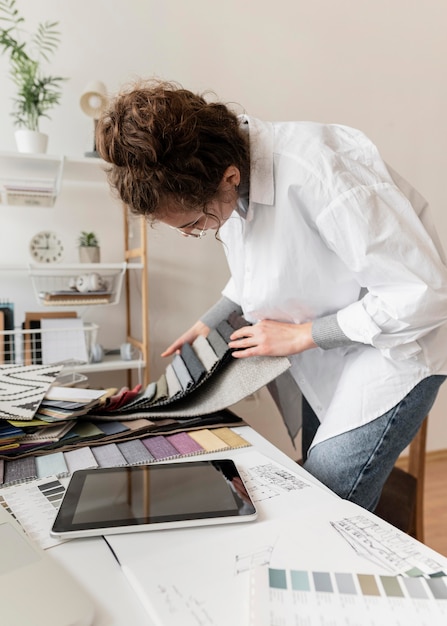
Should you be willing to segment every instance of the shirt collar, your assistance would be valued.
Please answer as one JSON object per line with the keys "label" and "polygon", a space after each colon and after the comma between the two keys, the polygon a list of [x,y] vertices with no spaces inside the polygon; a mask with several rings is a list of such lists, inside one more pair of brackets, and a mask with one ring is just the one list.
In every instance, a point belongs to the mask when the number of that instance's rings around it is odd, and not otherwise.
{"label": "shirt collar", "polygon": [[247,219],[250,220],[252,216],[253,203],[258,203],[268,205],[274,205],[273,151],[273,125],[269,122],[264,122],[255,118],[244,115],[240,115],[241,124],[248,124],[249,130],[250,158],[250,187],[249,196],[250,202],[247,214]]}

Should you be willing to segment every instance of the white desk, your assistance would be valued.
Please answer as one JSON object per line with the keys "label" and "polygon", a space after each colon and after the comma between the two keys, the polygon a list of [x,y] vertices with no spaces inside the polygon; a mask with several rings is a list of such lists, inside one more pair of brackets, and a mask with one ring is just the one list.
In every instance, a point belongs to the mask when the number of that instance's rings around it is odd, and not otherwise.
{"label": "white desk", "polygon": [[[296,475],[312,483],[315,487],[306,491],[312,492],[312,497],[302,496],[302,500],[294,499],[286,506],[275,508],[274,500],[267,500],[259,506],[259,520],[253,523],[154,532],[115,536],[110,543],[119,547],[118,556],[123,555],[122,545],[127,556],[147,559],[147,568],[160,567],[159,557],[163,550],[169,551],[170,559],[179,554],[174,566],[179,571],[187,565],[182,560],[182,551],[188,550],[188,546],[202,541],[205,549],[210,550],[213,545],[218,546],[227,542],[230,552],[233,539],[237,540],[252,529],[268,528],[268,522],[283,521],[285,532],[289,532],[292,526],[296,531],[296,542],[292,540],[294,549],[298,550],[303,568],[332,568],[338,571],[363,571],[368,572],[383,571],[365,558],[357,555],[350,545],[327,522],[328,517],[335,520],[354,515],[360,512],[374,519],[372,515],[337,497],[307,474],[302,468],[249,427],[242,427],[233,429],[252,443],[254,447],[207,455],[200,455],[199,459],[232,457],[239,466],[246,454],[256,454],[256,449]],[[105,540],[101,538],[73,540],[49,549],[51,554],[73,574],[91,594],[97,606],[96,626],[154,626],[155,622],[151,620]],[[415,541],[415,547],[447,568],[447,559]],[[213,557],[209,556],[206,567],[212,585],[219,585],[219,572],[214,570]],[[180,622],[164,622],[162,626],[173,626]],[[240,623],[249,624],[244,618]],[[233,623],[227,626],[237,626]]]}

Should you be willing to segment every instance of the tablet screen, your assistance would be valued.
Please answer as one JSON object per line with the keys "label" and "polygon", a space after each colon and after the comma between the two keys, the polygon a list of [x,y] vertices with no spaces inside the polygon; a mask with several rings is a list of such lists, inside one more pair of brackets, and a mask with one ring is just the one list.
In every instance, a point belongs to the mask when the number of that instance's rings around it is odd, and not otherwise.
{"label": "tablet screen", "polygon": [[229,460],[199,461],[81,470],[73,474],[52,529],[52,534],[59,536],[67,532],[72,536],[82,536],[112,532],[125,532],[211,523],[221,523],[233,521],[248,521],[256,516],[255,508],[233,461]]}

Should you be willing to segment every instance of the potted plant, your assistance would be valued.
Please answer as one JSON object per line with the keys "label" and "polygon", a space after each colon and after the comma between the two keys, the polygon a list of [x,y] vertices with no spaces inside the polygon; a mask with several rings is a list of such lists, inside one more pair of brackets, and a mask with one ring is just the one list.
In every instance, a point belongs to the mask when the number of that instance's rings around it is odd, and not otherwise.
{"label": "potted plant", "polygon": [[93,232],[82,231],[78,238],[79,256],[81,263],[100,263],[100,250],[99,241],[96,234]]}
{"label": "potted plant", "polygon": [[[22,41],[22,26],[25,21],[16,7],[16,0],[0,0],[0,48],[3,53],[8,53],[10,61],[10,75],[17,88],[17,93],[14,102],[12,115],[15,125],[20,129],[16,131],[16,139],[19,151],[26,152],[46,152],[48,136],[40,132],[39,127],[40,118],[44,117],[49,118],[48,111],[60,103],[62,82],[67,79],[57,76],[45,75],[42,69],[43,62],[49,62],[50,57],[56,51],[59,41],[58,22],[40,22],[35,33],[31,35],[28,42]],[[28,137],[32,140],[30,145],[21,143]]]}

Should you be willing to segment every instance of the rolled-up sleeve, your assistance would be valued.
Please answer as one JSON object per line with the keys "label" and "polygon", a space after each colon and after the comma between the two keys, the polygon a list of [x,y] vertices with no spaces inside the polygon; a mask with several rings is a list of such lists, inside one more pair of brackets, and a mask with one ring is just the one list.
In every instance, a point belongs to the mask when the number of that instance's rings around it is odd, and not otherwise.
{"label": "rolled-up sleeve", "polygon": [[338,197],[320,214],[317,226],[326,243],[356,276],[360,286],[367,290],[362,299],[345,307],[337,312],[337,322],[343,333],[352,340],[372,345],[391,358],[400,359],[410,358],[421,351],[417,340],[447,321],[447,269],[429,234],[408,200],[399,188],[389,183],[381,183],[366,187],[356,187]]}

